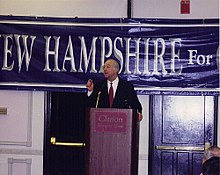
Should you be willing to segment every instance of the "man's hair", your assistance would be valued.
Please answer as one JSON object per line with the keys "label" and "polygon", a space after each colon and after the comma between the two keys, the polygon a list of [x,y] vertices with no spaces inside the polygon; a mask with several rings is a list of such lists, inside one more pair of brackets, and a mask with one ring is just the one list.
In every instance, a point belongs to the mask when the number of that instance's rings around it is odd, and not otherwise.
{"label": "man's hair", "polygon": [[120,69],[118,62],[116,61],[114,61],[114,67],[115,67],[117,71],[119,71],[119,67]]}
{"label": "man's hair", "polygon": [[220,157],[213,157],[209,159],[205,161],[205,162],[202,166],[202,171],[203,175],[219,175],[220,173]]}
{"label": "man's hair", "polygon": [[204,153],[203,158],[205,160],[207,160],[213,157],[220,157],[220,148],[215,146],[213,146],[209,147]]}

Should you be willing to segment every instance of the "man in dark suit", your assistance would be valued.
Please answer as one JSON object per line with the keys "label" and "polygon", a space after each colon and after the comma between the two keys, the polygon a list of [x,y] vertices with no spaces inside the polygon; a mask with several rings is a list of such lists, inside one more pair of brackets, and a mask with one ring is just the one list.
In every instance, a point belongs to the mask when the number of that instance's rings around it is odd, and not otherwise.
{"label": "man in dark suit", "polygon": [[202,166],[202,172],[204,172],[199,175],[219,175],[220,171],[220,157],[211,157],[211,158],[205,161]]}
{"label": "man in dark suit", "polygon": [[[111,107],[114,108],[130,108],[136,110],[138,115],[138,120],[141,121],[143,117],[142,114],[142,108],[141,104],[138,99],[137,95],[132,84],[129,82],[120,78],[118,75],[119,69],[119,64],[114,59],[110,59],[105,62],[105,63],[103,67],[103,71],[105,78],[106,79],[96,84],[94,84],[93,80],[89,79],[86,85],[86,86],[88,90],[88,106],[90,107],[107,108]],[[113,101],[112,101],[110,96],[112,96],[108,93],[113,94]]]}

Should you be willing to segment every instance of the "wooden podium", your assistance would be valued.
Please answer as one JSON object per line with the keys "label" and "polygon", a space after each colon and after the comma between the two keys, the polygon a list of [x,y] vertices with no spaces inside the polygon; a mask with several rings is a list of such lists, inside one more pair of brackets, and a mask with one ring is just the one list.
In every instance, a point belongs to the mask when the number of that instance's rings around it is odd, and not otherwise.
{"label": "wooden podium", "polygon": [[137,120],[136,112],[135,114],[132,109],[101,108],[90,108],[88,112],[87,118],[87,122],[86,129],[87,127],[86,140],[87,140],[86,147],[86,175],[138,175],[138,156],[139,134],[139,123]]}

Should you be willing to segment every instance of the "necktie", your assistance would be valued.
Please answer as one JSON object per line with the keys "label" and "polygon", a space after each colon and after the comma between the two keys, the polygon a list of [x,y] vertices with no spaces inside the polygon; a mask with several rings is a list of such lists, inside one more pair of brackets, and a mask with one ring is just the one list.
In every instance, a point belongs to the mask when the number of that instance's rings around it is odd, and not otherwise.
{"label": "necktie", "polygon": [[113,99],[113,91],[112,82],[110,84],[109,95],[109,99],[110,109],[112,107]]}

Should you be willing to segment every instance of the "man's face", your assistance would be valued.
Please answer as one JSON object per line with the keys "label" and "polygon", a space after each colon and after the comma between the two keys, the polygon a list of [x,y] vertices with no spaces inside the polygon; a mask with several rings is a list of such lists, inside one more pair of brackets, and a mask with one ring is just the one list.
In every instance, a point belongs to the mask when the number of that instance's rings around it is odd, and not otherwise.
{"label": "man's face", "polygon": [[103,67],[103,71],[105,78],[106,78],[110,81],[116,80],[115,79],[117,76],[117,70],[114,66],[114,62],[110,60],[109,60],[107,61],[106,61]]}

